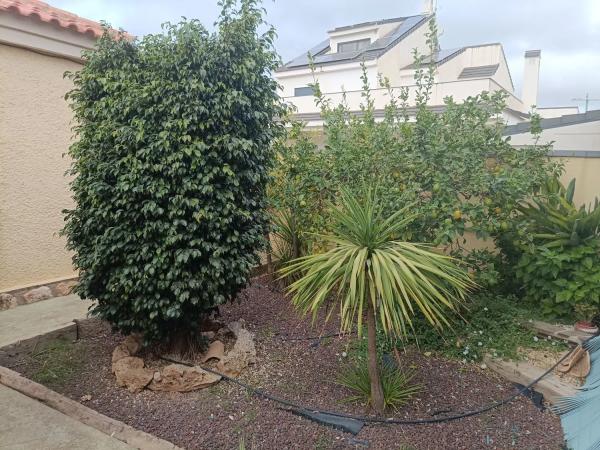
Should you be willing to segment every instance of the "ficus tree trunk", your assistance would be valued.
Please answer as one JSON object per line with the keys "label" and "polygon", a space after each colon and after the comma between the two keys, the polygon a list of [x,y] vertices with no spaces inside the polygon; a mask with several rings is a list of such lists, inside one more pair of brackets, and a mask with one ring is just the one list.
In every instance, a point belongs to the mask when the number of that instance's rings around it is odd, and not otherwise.
{"label": "ficus tree trunk", "polygon": [[384,398],[378,365],[377,350],[376,321],[374,305],[371,300],[368,301],[367,316],[368,338],[368,367],[370,382],[372,406],[378,415],[382,415],[384,411]]}

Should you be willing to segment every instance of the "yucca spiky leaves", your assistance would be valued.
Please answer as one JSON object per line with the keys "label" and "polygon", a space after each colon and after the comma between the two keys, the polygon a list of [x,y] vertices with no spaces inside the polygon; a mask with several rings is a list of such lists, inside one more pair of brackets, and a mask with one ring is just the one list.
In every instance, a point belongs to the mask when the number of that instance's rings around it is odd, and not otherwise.
{"label": "yucca spiky leaves", "polygon": [[542,188],[540,198],[533,198],[529,202],[516,207],[528,225],[528,230],[534,241],[548,248],[555,248],[575,246],[600,237],[600,206],[597,197],[593,205],[577,207],[574,202],[575,185],[576,179],[572,180],[566,188],[557,178],[549,178]]}
{"label": "yucca spiky leaves", "polygon": [[473,284],[467,273],[451,258],[438,252],[430,246],[405,242],[397,240],[406,225],[414,219],[414,215],[408,215],[410,205],[386,218],[382,217],[375,193],[369,192],[362,201],[346,193],[342,193],[340,207],[335,209],[334,216],[337,223],[333,235],[323,236],[332,246],[328,251],[300,258],[292,262],[281,270],[283,276],[302,275],[289,288],[295,306],[303,313],[312,313],[315,319],[319,309],[330,300],[339,300],[342,331],[351,331],[356,323],[360,336],[363,326],[363,318],[369,301],[373,306],[383,331],[388,335],[405,336],[412,326],[412,319],[419,311],[434,327],[441,328],[448,323],[448,314],[456,310]]}

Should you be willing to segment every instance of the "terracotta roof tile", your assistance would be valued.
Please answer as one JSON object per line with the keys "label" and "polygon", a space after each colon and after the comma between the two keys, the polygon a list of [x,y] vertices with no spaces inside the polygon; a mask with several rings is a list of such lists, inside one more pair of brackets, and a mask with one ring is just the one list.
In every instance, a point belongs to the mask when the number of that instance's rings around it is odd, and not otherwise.
{"label": "terracotta roof tile", "polygon": [[41,1],[35,0],[0,0],[0,11],[12,12],[27,17],[35,17],[43,22],[55,24],[62,28],[69,29],[82,34],[87,34],[94,37],[100,37],[103,32],[102,26],[97,22],[83,18],[64,10],[53,7]]}

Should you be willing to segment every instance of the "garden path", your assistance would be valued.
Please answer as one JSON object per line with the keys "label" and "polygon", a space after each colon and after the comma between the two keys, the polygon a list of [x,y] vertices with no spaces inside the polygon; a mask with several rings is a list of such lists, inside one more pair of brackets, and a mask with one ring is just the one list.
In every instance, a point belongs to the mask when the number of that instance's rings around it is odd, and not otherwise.
{"label": "garden path", "polygon": [[126,444],[57,411],[6,386],[0,384],[0,405],[11,405],[0,409],[0,450],[51,450],[58,449],[81,450],[129,450],[134,448]]}
{"label": "garden path", "polygon": [[75,328],[74,319],[84,319],[92,302],[83,301],[76,295],[70,295],[65,297],[57,297],[18,307],[0,312],[0,348],[36,338],[51,333],[55,333]]}

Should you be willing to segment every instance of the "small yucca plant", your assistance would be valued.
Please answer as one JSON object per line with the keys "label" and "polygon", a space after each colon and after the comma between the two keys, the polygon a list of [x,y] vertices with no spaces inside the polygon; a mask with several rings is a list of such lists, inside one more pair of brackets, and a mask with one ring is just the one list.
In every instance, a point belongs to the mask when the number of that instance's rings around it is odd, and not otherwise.
{"label": "small yucca plant", "polygon": [[[396,409],[405,404],[417,393],[421,390],[421,386],[411,383],[415,372],[407,372],[399,369],[390,364],[382,364],[380,374],[385,408],[389,407]],[[345,400],[350,402],[359,401],[372,405],[370,378],[368,366],[362,362],[344,369],[345,370],[336,382],[341,385],[353,391],[355,394],[350,396]]]}
{"label": "small yucca plant", "polygon": [[302,276],[288,287],[295,305],[303,313],[312,313],[315,321],[319,309],[331,300],[339,300],[342,331],[349,332],[356,326],[360,337],[363,330],[363,320],[367,321],[368,339],[368,355],[372,405],[377,413],[382,414],[384,409],[384,400],[377,362],[376,321],[387,335],[403,337],[412,329],[412,317],[419,311],[435,328],[442,328],[449,324],[447,315],[455,311],[473,284],[466,271],[459,267],[453,259],[426,245],[403,242],[398,239],[406,225],[414,219],[405,208],[387,217],[383,217],[374,192],[369,191],[362,203],[347,192],[342,194],[340,208],[334,208],[333,215],[337,222],[332,235],[322,236],[331,246],[328,251],[303,257],[295,260],[281,270],[283,276]]}

